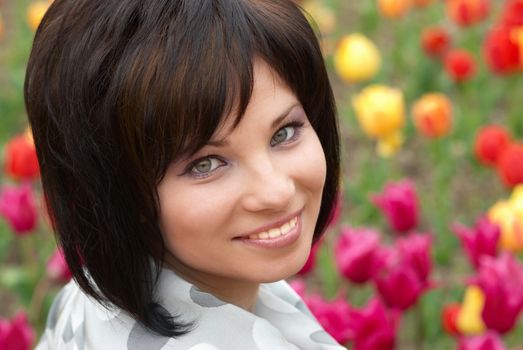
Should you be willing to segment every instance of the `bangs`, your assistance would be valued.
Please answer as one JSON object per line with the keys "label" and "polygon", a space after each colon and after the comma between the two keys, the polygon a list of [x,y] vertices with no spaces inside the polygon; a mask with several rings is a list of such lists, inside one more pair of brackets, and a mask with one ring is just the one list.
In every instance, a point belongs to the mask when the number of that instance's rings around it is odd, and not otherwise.
{"label": "bangs", "polygon": [[[180,2],[166,1],[165,7],[157,9],[158,23],[142,23],[131,40],[144,43],[137,45],[131,41],[128,46],[135,51],[122,56],[131,57],[129,65],[121,65],[122,72],[119,76],[125,77],[120,114],[124,119],[133,116],[142,120],[130,120],[128,125],[143,125],[143,130],[133,137],[141,142],[135,149],[148,149],[143,156],[154,160],[157,179],[161,180],[169,164],[183,156],[192,154],[204,146],[228,117],[235,118],[233,127],[239,124],[251,97],[253,86],[253,62],[259,58],[264,60],[298,97],[314,127],[319,115],[312,106],[321,106],[326,98],[324,90],[330,90],[324,69],[323,60],[312,31],[305,17],[295,6],[284,1],[223,1],[201,0]],[[162,29],[163,33],[158,34],[158,28]],[[152,10],[144,6],[143,11]]]}

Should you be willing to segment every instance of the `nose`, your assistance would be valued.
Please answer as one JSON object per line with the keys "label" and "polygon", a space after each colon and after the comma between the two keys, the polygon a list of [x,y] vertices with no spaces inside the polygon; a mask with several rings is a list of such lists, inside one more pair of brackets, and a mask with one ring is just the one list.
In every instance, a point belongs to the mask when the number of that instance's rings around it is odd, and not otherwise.
{"label": "nose", "polygon": [[256,165],[251,167],[246,175],[245,190],[245,194],[243,198],[243,203],[246,210],[255,212],[262,211],[283,211],[289,208],[290,203],[296,192],[295,183],[289,171],[284,167],[280,167],[269,159],[262,162],[258,161]]}

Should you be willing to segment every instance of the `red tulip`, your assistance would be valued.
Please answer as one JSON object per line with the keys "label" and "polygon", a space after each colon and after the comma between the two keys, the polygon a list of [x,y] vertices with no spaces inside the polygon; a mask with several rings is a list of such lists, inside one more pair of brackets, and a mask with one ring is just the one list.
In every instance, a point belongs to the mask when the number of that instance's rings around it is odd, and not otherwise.
{"label": "red tulip", "polygon": [[458,350],[505,350],[506,348],[498,334],[489,330],[485,334],[469,337],[460,338],[459,341]]}
{"label": "red tulip", "polygon": [[323,328],[337,341],[341,343],[345,343],[352,338],[352,333],[350,327],[350,313],[351,309],[348,303],[341,297],[331,302],[326,302],[320,295],[317,294],[305,297],[304,301]]}
{"label": "red tulip", "polygon": [[399,321],[399,313],[395,311],[389,311],[378,298],[372,298],[365,307],[359,310],[355,309],[350,310],[349,315],[350,325],[353,335],[353,350],[391,350],[395,348],[396,334]]}
{"label": "red tulip", "polygon": [[474,148],[475,154],[478,160],[485,165],[492,166],[496,164],[501,153],[508,147],[511,142],[511,137],[508,131],[503,127],[496,125],[489,125],[480,129],[476,135]]}
{"label": "red tulip", "polygon": [[32,232],[36,227],[38,219],[38,214],[33,193],[30,185],[26,183],[18,187],[4,187],[0,193],[0,215],[5,218],[10,225],[13,231],[18,235],[25,235]]}
{"label": "red tulip", "polygon": [[52,256],[49,259],[47,263],[47,274],[51,280],[61,283],[66,283],[73,277],[66,262],[61,249],[56,249]]}
{"label": "red tulip", "polygon": [[475,74],[476,70],[476,65],[475,61],[473,57],[468,51],[461,49],[455,49],[448,52],[445,56],[444,61],[445,69],[447,73],[453,80],[457,82],[461,82],[465,81],[469,79]]}
{"label": "red tulip", "polygon": [[518,71],[521,67],[523,60],[519,45],[515,39],[511,27],[501,25],[495,27],[487,33],[483,45],[483,51],[486,62],[493,72],[499,74],[509,74]]}
{"label": "red tulip", "polygon": [[481,21],[486,18],[489,12],[490,8],[490,0],[446,0],[446,8],[448,16],[457,24],[463,26],[469,26]]}
{"label": "red tulip", "polygon": [[336,243],[334,250],[336,264],[341,275],[355,283],[365,283],[373,277],[378,268],[377,252],[380,244],[380,236],[376,231],[369,229],[362,228],[358,229],[344,228]]}
{"label": "red tulip", "polygon": [[513,187],[523,182],[523,144],[514,143],[505,148],[505,149],[500,155],[497,168],[498,174],[501,178],[505,185],[509,187]]}
{"label": "red tulip", "polygon": [[447,31],[442,27],[427,27],[422,31],[421,41],[422,47],[425,53],[430,56],[434,56],[439,57],[443,55],[449,48],[451,43],[451,38]]}
{"label": "red tulip", "polygon": [[383,259],[385,262],[384,267],[378,272],[374,278],[375,285],[377,290],[388,307],[403,311],[414,305],[426,288],[426,283],[420,279],[417,268],[407,263],[403,262],[398,251],[395,249],[382,249],[380,253],[384,255]]}
{"label": "red tulip", "polygon": [[7,145],[5,154],[6,162],[6,173],[10,176],[17,179],[32,179],[39,176],[39,167],[35,147],[31,137],[30,139],[25,133],[10,140]]}
{"label": "red tulip", "polygon": [[485,302],[482,314],[482,318],[487,328],[497,331],[502,334],[512,330],[523,307],[523,267],[515,257],[508,253],[503,253],[498,258],[487,257],[482,257],[477,276],[470,282],[479,286],[482,290],[485,296]]}
{"label": "red tulip", "polygon": [[462,225],[458,224],[453,225],[452,229],[460,239],[463,247],[472,265],[477,269],[480,264],[480,259],[484,256],[489,256],[493,257],[497,255],[498,248],[498,243],[501,235],[501,231],[499,226],[482,217],[478,219],[474,228],[470,229]]}
{"label": "red tulip", "polygon": [[30,350],[35,337],[34,331],[29,324],[25,313],[19,312],[11,321],[0,318],[0,349],[5,350]]}
{"label": "red tulip", "polygon": [[451,303],[444,306],[442,312],[442,324],[443,328],[448,334],[453,335],[459,335],[460,333],[457,326],[457,317],[459,313],[461,308],[460,304],[455,303]]}
{"label": "red tulip", "polygon": [[501,23],[509,27],[514,27],[523,26],[523,0],[507,0],[504,6],[504,10]]}
{"label": "red tulip", "polygon": [[418,198],[413,183],[408,180],[403,180],[395,183],[390,183],[386,185],[382,193],[374,196],[372,198],[373,203],[380,208],[388,220],[390,226],[397,232],[406,232],[416,227],[418,219]]}

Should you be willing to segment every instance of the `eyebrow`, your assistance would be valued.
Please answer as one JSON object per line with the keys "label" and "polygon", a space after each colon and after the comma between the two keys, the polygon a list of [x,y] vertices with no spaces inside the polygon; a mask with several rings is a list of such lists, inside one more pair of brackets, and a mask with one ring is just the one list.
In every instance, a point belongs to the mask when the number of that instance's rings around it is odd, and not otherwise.
{"label": "eyebrow", "polygon": [[[277,118],[272,121],[271,125],[271,129],[273,129],[277,127],[288,115],[291,111],[291,110],[300,105],[300,104],[301,103],[297,102],[290,106],[280,114]],[[223,147],[229,145],[229,143],[224,137],[223,139],[213,140],[209,140],[206,145],[216,147]]]}

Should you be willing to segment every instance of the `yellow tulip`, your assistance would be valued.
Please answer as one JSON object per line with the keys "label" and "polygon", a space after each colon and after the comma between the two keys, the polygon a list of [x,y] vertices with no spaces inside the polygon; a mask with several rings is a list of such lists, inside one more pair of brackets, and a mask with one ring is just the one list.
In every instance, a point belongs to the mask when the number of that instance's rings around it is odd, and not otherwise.
{"label": "yellow tulip", "polygon": [[499,225],[501,229],[501,235],[499,244],[501,249],[512,252],[519,252],[523,251],[523,214],[517,211],[510,201],[498,201],[488,212],[488,216],[491,221]]}
{"label": "yellow tulip", "polygon": [[327,34],[332,33],[336,25],[336,17],[332,9],[317,2],[317,1],[310,0],[305,2],[302,6],[306,13],[310,15],[319,28],[322,34]]}
{"label": "yellow tulip", "polygon": [[403,95],[400,90],[381,85],[371,85],[363,90],[352,98],[352,104],[357,118],[362,128],[367,135],[373,139],[384,140],[393,136],[405,124],[405,109]]}
{"label": "yellow tulip", "polygon": [[31,3],[28,8],[27,13],[27,17],[28,23],[32,31],[36,31],[40,23],[51,3],[52,2],[46,1],[41,0],[37,1]]}
{"label": "yellow tulip", "polygon": [[397,131],[386,137],[379,139],[377,145],[377,152],[381,157],[386,158],[393,156],[400,149],[404,142],[404,137],[402,131]]}
{"label": "yellow tulip", "polygon": [[461,334],[472,335],[479,334],[485,331],[486,328],[481,316],[485,301],[485,297],[481,289],[478,286],[472,285],[466,288],[463,302],[456,319],[456,325]]}
{"label": "yellow tulip", "polygon": [[335,68],[340,77],[350,83],[366,81],[371,79],[376,75],[380,68],[381,64],[381,58],[377,47],[368,38],[361,34],[357,33],[343,37],[339,43],[334,55],[334,62]]}
{"label": "yellow tulip", "polygon": [[523,185],[517,185],[513,190],[511,196],[509,200],[511,206],[518,215],[523,215]]}

